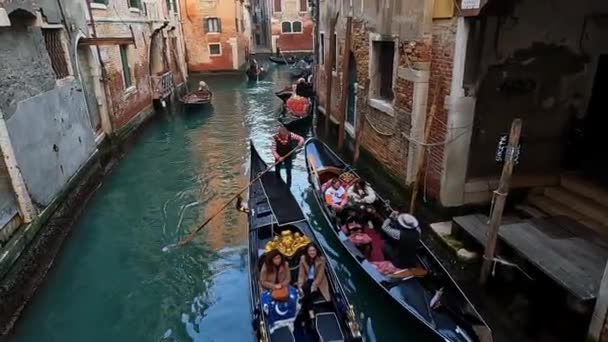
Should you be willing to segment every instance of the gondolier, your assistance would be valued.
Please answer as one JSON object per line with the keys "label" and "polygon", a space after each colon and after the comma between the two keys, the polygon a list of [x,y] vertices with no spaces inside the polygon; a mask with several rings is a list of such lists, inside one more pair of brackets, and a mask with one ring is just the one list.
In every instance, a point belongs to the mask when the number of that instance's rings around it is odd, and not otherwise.
{"label": "gondolier", "polygon": [[291,174],[293,159],[293,155],[285,157],[290,152],[297,147],[303,145],[304,139],[300,136],[294,133],[288,131],[285,127],[281,126],[277,134],[272,136],[272,153],[276,161],[281,161],[275,167],[277,177],[280,177],[280,169],[284,167],[286,172],[286,183],[291,187]]}

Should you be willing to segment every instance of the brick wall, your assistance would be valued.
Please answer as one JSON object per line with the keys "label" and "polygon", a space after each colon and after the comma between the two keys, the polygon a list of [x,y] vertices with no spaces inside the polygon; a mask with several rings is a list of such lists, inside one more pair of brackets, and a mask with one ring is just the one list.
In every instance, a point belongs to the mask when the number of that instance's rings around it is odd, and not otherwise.
{"label": "brick wall", "polygon": [[[455,18],[446,20],[438,20],[434,21],[431,53],[431,68],[429,90],[427,102],[430,110],[436,92],[439,91],[436,97],[436,106],[435,119],[431,128],[430,143],[441,143],[445,141],[447,132],[447,128],[445,124],[447,121],[447,110],[445,104],[445,100],[450,92],[455,43],[456,29],[457,22]],[[426,177],[428,194],[435,198],[439,198],[441,183],[441,178],[443,170],[444,148],[442,145],[430,147],[430,152],[427,156],[426,162],[427,172]]]}
{"label": "brick wall", "polygon": [[[188,17],[184,20],[183,24],[188,60],[188,69],[195,72],[234,70],[233,55],[231,40],[238,46],[239,56],[244,56],[247,44],[247,40],[240,25],[237,28],[236,17],[236,6],[241,6],[241,2],[229,1],[203,2],[197,1],[182,2],[183,13],[188,13]],[[205,17],[218,17],[221,21],[221,33],[205,33]],[[210,56],[208,45],[212,43],[219,43],[221,46],[221,55],[217,56]],[[244,58],[239,58],[240,62],[244,62]],[[241,66],[239,61],[237,68]]]}
{"label": "brick wall", "polygon": [[[359,86],[357,116],[365,115],[366,119],[363,124],[362,146],[367,150],[395,177],[405,184],[407,173],[409,141],[411,130],[415,82],[396,76],[393,89],[395,97],[393,102],[394,116],[376,109],[368,104],[368,94],[371,83],[369,71],[370,49],[370,30],[363,21],[353,20],[352,48],[356,61]],[[455,19],[434,21],[433,27],[432,42],[427,38],[414,41],[400,41],[397,48],[399,55],[397,68],[408,69],[430,68],[430,82],[427,103],[427,113],[440,84],[440,92],[437,96],[435,118],[431,131],[430,143],[439,143],[445,141],[447,113],[444,102],[450,91],[456,23]],[[438,198],[439,194],[444,154],[443,146],[432,146],[427,157],[427,188],[431,196]],[[332,95],[332,110],[335,117],[340,98],[340,77],[334,76]],[[339,35],[337,42],[339,54],[337,58],[337,70],[340,70],[344,40]],[[322,65],[319,75],[319,89],[324,89],[327,76]],[[320,103],[324,108],[326,103],[325,92],[320,90]],[[325,48],[329,49],[329,38],[325,34]]]}
{"label": "brick wall", "polygon": [[[122,65],[119,46],[104,46],[100,47],[108,78],[110,96],[112,100],[111,117],[114,129],[119,129],[152,104],[152,90],[150,84],[148,47],[150,43],[151,30],[149,25],[144,22],[134,22],[129,25],[112,21],[104,21],[103,18],[111,17],[114,11],[104,10],[95,10],[97,33],[99,37],[130,37],[132,28],[135,41],[135,45],[128,45],[128,58],[130,69],[132,86],[127,89],[124,82]],[[114,8],[124,18],[129,17],[136,19],[143,19],[143,15],[129,11],[126,6],[118,6]]]}
{"label": "brick wall", "polygon": [[276,44],[280,51],[284,52],[299,51],[297,52],[308,51],[313,51],[313,41],[314,23],[309,15],[300,15],[297,20],[301,21],[303,26],[303,33],[295,33],[283,34],[281,31],[281,19],[277,20],[272,19],[272,36],[278,36]]}

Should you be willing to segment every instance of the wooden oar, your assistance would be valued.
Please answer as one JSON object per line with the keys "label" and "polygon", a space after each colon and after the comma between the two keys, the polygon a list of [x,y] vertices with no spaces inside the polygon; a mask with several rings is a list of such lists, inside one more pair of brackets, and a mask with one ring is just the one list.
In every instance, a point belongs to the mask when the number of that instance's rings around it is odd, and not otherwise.
{"label": "wooden oar", "polygon": [[167,252],[170,248],[177,247],[181,247],[192,241],[198,232],[199,232],[212,220],[218,215],[226,208],[228,207],[230,203],[236,199],[245,191],[255,182],[259,180],[264,174],[271,170],[271,169],[297,151],[301,147],[299,144],[298,146],[285,155],[281,161],[277,161],[271,165],[265,170],[257,175],[249,184],[242,188],[231,198],[217,211],[212,215],[202,224],[196,229],[183,239],[177,243],[173,244],[163,247],[163,252]]}

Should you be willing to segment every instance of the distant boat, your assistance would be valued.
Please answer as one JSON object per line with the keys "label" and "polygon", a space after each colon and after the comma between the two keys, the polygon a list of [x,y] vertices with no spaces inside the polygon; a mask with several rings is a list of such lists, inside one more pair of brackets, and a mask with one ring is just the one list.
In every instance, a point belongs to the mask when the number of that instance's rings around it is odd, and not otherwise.
{"label": "distant boat", "polygon": [[182,104],[190,106],[205,105],[210,103],[212,99],[212,92],[207,89],[205,90],[199,90],[191,92],[185,95],[179,99]]}
{"label": "distant boat", "polygon": [[287,109],[285,104],[283,104],[279,112],[280,114],[278,121],[290,131],[300,132],[305,130],[309,128],[312,122],[312,116],[313,106],[310,104],[308,112],[306,115],[299,117],[294,116],[287,113]]}
{"label": "distant boat", "polygon": [[[321,247],[309,223],[285,182],[272,171],[262,175],[259,180],[251,184],[248,203],[249,221],[248,229],[250,296],[254,330],[257,336],[256,341],[282,341],[286,342],[325,341],[346,341],[353,342],[362,341],[358,318],[345,293],[339,279],[327,260],[325,271],[329,287],[329,300],[318,294],[314,295],[312,304],[313,318],[309,318],[308,313],[303,310],[296,314],[295,321],[285,322],[271,326],[269,317],[261,300],[262,291],[259,280],[261,268],[268,250],[273,248],[269,243],[279,241],[278,246],[284,246],[283,243],[289,241],[284,253],[290,268],[292,281],[297,279],[299,261],[308,242],[313,242],[322,256],[326,254]],[[262,159],[251,142],[250,181],[266,170],[268,166]],[[313,329],[305,329],[302,323],[308,321]]]}
{"label": "distant boat", "polygon": [[285,65],[286,64],[292,64],[297,62],[298,60],[299,59],[293,56],[286,57],[284,56],[269,56],[268,59],[272,62],[279,64]]}

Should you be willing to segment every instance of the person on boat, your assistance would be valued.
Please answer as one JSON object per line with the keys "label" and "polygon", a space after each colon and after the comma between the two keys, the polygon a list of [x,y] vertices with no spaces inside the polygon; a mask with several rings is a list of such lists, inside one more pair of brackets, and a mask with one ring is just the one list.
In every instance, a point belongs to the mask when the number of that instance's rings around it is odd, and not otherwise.
{"label": "person on boat", "polygon": [[364,222],[368,222],[368,225],[372,226],[372,221],[375,211],[374,204],[376,200],[376,194],[370,185],[362,179],[360,179],[347,189],[348,204],[348,208],[356,213]]}
{"label": "person on boat", "polygon": [[333,178],[330,184],[325,191],[324,195],[326,204],[338,213],[342,211],[346,207],[347,203],[347,199],[346,191],[338,178]]}
{"label": "person on boat", "polygon": [[420,244],[420,236],[421,234],[418,221],[414,216],[404,213],[393,212],[383,223],[381,229],[385,234],[387,238],[387,242],[384,246],[384,252],[392,261],[395,266],[402,269],[416,268],[418,266],[417,257],[417,249]]}
{"label": "person on boat", "polygon": [[209,88],[205,81],[201,81],[199,82],[199,86],[197,90],[198,91],[209,91]]}
{"label": "person on boat", "polygon": [[288,263],[283,256],[278,250],[272,250],[267,253],[265,261],[260,272],[260,286],[265,290],[274,290],[289,286],[291,279]]}
{"label": "person on boat", "polygon": [[[267,253],[266,258],[260,272],[260,286],[264,290],[260,296],[261,303],[268,322],[270,333],[279,328],[285,326],[289,327],[293,332],[293,324],[298,313],[299,308],[298,301],[299,296],[297,290],[293,287],[289,285],[291,280],[290,272],[288,264],[281,253],[277,250],[273,250]],[[281,298],[276,294],[282,291]]]}
{"label": "person on boat", "polygon": [[271,144],[272,148],[272,153],[275,159],[275,162],[279,162],[275,167],[277,177],[281,177],[280,172],[281,168],[285,168],[286,178],[286,182],[288,186],[291,186],[293,159],[293,155],[288,156],[286,155],[294,149],[303,145],[304,143],[304,138],[294,133],[290,132],[283,125],[279,129],[278,134],[273,135]]}
{"label": "person on boat", "polygon": [[364,255],[368,260],[371,255],[372,248],[371,243],[372,243],[372,239],[365,231],[360,218],[355,212],[351,212],[345,220],[345,223],[342,227],[342,231],[347,235],[349,239]]}
{"label": "person on boat", "polygon": [[296,84],[295,87],[295,93],[300,96],[307,98],[310,98],[314,96],[314,92],[312,83],[304,78],[300,78]]}
{"label": "person on boat", "polygon": [[305,247],[305,253],[300,259],[297,284],[300,293],[303,293],[302,308],[308,312],[311,320],[314,319],[314,312],[312,311],[313,297],[314,293],[319,293],[327,302],[331,301],[328,282],[325,271],[326,263],[325,258],[319,255],[318,249],[312,242]]}
{"label": "person on boat", "polygon": [[299,118],[304,117],[309,114],[310,104],[309,99],[298,94],[297,90],[296,88],[296,92],[294,92],[286,102],[286,110],[287,114]]}

